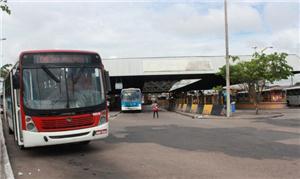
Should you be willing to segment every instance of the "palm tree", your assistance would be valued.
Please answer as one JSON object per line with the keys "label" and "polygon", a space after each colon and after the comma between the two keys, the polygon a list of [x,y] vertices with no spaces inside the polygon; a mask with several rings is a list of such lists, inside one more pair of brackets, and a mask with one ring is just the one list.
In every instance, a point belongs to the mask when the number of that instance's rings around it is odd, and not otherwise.
{"label": "palm tree", "polygon": [[3,65],[0,69],[0,77],[5,78],[9,72],[10,71],[10,67],[12,67],[12,64],[7,64]]}

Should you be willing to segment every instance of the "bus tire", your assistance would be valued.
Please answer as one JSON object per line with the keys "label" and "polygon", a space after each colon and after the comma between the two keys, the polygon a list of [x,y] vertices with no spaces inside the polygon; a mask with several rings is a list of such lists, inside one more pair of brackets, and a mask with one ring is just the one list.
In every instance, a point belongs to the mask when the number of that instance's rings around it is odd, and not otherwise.
{"label": "bus tire", "polygon": [[9,125],[8,127],[8,133],[9,135],[13,135],[14,133],[12,129],[10,129]]}
{"label": "bus tire", "polygon": [[19,147],[18,145],[19,149],[23,151],[27,149],[27,148],[24,147],[24,145],[19,145]]}

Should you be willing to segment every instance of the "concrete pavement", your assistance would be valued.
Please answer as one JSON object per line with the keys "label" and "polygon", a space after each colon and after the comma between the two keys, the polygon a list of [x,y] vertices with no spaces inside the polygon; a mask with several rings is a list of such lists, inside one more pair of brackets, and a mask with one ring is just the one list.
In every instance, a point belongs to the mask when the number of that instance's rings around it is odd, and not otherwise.
{"label": "concrete pavement", "polygon": [[[172,112],[160,112],[160,119],[152,119],[152,112],[134,113],[120,113],[115,119],[110,121],[111,130],[109,138],[101,141],[95,141],[86,146],[77,144],[47,147],[34,148],[22,151],[17,148],[12,141],[12,137],[7,135],[8,149],[16,178],[41,178],[46,179],[51,178],[131,178],[135,179],[148,178],[170,178],[174,179],[191,178],[300,178],[300,145],[299,118],[296,117],[299,111],[293,111],[289,116],[279,117],[275,119],[220,120],[216,119],[195,120]],[[21,171],[22,175],[18,175]]]}
{"label": "concrete pavement", "polygon": [[[265,118],[265,119],[269,118],[273,118],[280,117],[284,116],[284,110],[260,110],[258,115],[256,115],[254,110],[238,110],[235,112],[233,112],[230,118],[231,119],[255,119],[259,118],[261,119]],[[191,113],[179,111],[173,111],[175,112],[182,115],[193,118],[202,119],[229,119],[225,116],[209,115],[206,115]]]}
{"label": "concrete pavement", "polygon": [[6,144],[5,143],[5,139],[3,133],[2,123],[2,119],[0,116],[0,179],[14,179],[14,177],[11,166],[7,152]]}

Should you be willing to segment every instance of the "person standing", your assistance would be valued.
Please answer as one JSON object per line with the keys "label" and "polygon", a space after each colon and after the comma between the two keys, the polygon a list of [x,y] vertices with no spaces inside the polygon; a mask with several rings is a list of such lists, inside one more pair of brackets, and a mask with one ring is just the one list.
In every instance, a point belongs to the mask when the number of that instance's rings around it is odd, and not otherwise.
{"label": "person standing", "polygon": [[153,105],[152,103],[153,118],[155,118],[155,113],[157,117],[158,119],[159,117],[158,113],[159,107],[157,103],[157,101],[154,101]]}

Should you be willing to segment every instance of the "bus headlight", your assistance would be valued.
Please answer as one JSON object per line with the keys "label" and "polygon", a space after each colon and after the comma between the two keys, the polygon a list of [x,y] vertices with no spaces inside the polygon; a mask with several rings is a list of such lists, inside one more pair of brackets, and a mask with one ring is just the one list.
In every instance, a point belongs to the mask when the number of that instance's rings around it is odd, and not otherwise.
{"label": "bus headlight", "polygon": [[37,132],[36,126],[35,125],[31,117],[29,116],[25,116],[26,128],[27,130],[33,132]]}
{"label": "bus headlight", "polygon": [[28,129],[26,130],[32,131],[35,127],[36,126],[32,123],[27,123],[26,128]]}
{"label": "bus headlight", "polygon": [[99,121],[100,119],[99,124],[100,125],[104,124],[109,121],[107,119],[107,114],[106,110],[102,111],[101,112],[100,117]]}
{"label": "bus headlight", "polygon": [[100,119],[100,123],[99,124],[101,125],[105,123],[106,123],[106,117],[101,115]]}
{"label": "bus headlight", "polygon": [[29,122],[33,121],[31,120],[33,119],[29,116],[26,116],[25,119],[26,123]]}

